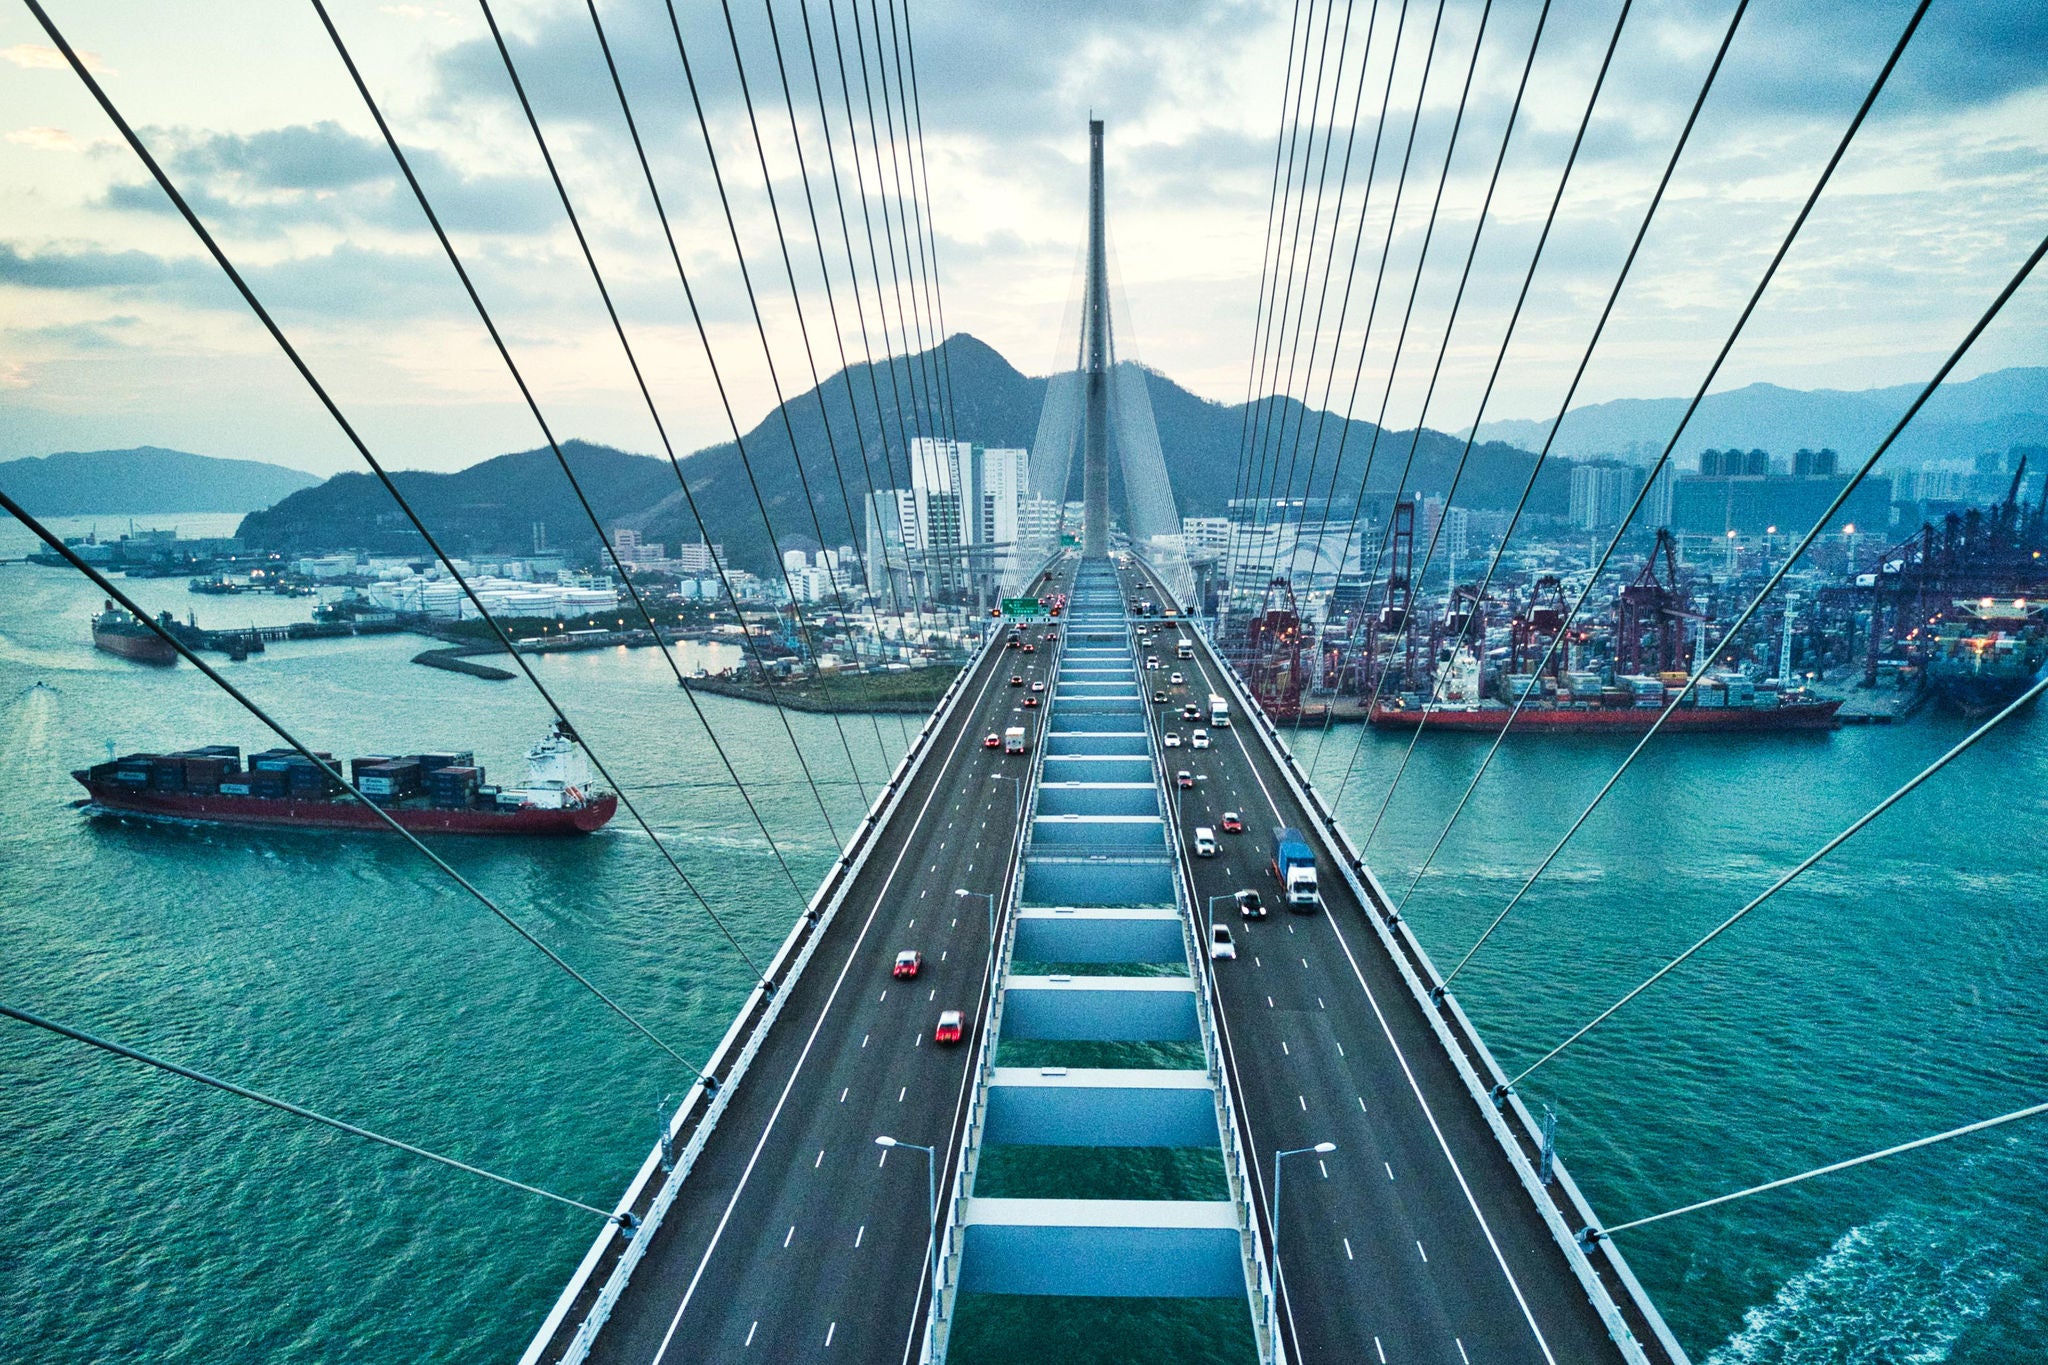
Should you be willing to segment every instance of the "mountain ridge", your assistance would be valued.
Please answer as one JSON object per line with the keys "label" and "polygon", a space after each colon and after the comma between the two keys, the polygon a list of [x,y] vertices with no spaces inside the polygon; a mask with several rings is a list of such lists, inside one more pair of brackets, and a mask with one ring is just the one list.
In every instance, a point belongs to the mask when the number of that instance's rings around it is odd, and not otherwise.
{"label": "mountain ridge", "polygon": [[271,505],[294,492],[319,484],[318,476],[270,462],[217,458],[156,446],[142,446],[117,450],[67,451],[0,462],[0,486],[35,516],[221,512],[246,513]]}

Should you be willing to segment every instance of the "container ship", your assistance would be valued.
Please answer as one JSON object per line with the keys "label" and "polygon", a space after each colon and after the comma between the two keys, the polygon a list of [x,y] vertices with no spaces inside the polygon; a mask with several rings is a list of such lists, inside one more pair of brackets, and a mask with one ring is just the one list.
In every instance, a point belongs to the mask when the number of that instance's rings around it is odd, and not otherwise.
{"label": "container ship", "polygon": [[92,634],[94,645],[99,649],[134,661],[156,665],[175,665],[179,656],[174,647],[133,614],[108,601],[103,604],[103,610],[92,618]]}
{"label": "container ship", "polygon": [[[1527,694],[1512,726],[1517,733],[1638,733],[1648,730],[1690,676],[1684,672],[1621,676],[1609,681],[1600,673],[1573,672],[1554,678],[1525,674],[1502,675],[1498,700],[1481,695],[1481,664],[1469,650],[1461,648],[1440,667],[1435,703],[1420,697],[1374,704],[1367,720],[1376,726],[1472,731],[1498,732],[1508,718],[1515,696]],[[1841,701],[1759,682],[1738,673],[1707,675],[1664,723],[1663,730],[1692,732],[1833,730]]]}
{"label": "container ship", "polygon": [[[585,834],[603,827],[616,812],[618,797],[593,784],[590,766],[572,731],[559,722],[527,752],[525,781],[519,786],[491,786],[469,752],[361,756],[347,762],[351,782],[373,808],[296,750],[275,749],[243,755],[237,746],[216,745],[164,754],[139,752],[73,772],[90,795],[83,807],[89,815],[260,827],[387,830],[379,809],[413,833],[551,836]],[[330,754],[320,753],[321,761],[338,768]]]}
{"label": "container ship", "polygon": [[1980,719],[2005,707],[2032,685],[2048,662],[2048,604],[2023,598],[1988,598],[1956,601],[1923,653],[1926,683],[1937,701],[1967,718]]}

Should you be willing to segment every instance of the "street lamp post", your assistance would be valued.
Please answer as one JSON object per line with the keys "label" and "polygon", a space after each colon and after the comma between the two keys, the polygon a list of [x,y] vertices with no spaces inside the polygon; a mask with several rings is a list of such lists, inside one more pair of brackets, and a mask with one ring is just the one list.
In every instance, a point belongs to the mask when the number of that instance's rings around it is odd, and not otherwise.
{"label": "street lamp post", "polygon": [[1020,826],[1022,820],[1023,786],[1024,779],[1021,775],[1007,774],[996,774],[992,779],[998,781],[1009,781],[1015,785],[1014,821]]}
{"label": "street lamp post", "polygon": [[1311,1153],[1325,1154],[1336,1150],[1336,1143],[1325,1141],[1312,1146],[1278,1151],[1274,1156],[1274,1177],[1271,1225],[1271,1240],[1272,1284],[1268,1299],[1270,1340],[1277,1346],[1279,1331],[1278,1298],[1280,1286],[1281,1269],[1279,1255],[1281,1172],[1283,1159],[1288,1156]]}
{"label": "street lamp post", "polygon": [[900,1141],[892,1136],[882,1135],[875,1139],[876,1145],[885,1148],[907,1147],[923,1152],[927,1158],[929,1226],[928,1260],[933,1286],[933,1302],[936,1309],[940,1292],[937,1263],[938,1206],[936,1196],[936,1155],[934,1147]]}
{"label": "street lamp post", "polygon": [[1221,895],[1214,895],[1207,898],[1206,915],[1206,929],[1213,938],[1214,919],[1213,914],[1215,904],[1220,901],[1233,899],[1234,893],[1226,893]]}
{"label": "street lamp post", "polygon": [[978,897],[984,899],[987,907],[991,954],[993,954],[996,937],[995,908],[995,897],[993,893],[979,892],[961,888],[955,891],[956,898]]}

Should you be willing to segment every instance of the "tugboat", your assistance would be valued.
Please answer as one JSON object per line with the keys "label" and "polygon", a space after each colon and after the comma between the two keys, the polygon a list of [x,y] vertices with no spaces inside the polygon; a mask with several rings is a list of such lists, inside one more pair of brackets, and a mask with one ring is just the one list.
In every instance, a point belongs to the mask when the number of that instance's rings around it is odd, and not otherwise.
{"label": "tugboat", "polygon": [[92,640],[98,649],[138,662],[154,665],[175,665],[179,656],[174,647],[133,614],[106,601],[101,612],[92,617]]}

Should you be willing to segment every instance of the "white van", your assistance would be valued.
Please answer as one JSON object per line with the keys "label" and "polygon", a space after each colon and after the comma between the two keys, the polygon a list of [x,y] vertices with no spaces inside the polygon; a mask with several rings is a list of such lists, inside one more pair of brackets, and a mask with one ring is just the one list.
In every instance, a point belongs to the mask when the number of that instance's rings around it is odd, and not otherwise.
{"label": "white van", "polygon": [[1206,729],[1196,727],[1191,734],[1191,748],[1198,750],[1208,750],[1211,746],[1210,735]]}
{"label": "white van", "polygon": [[1193,853],[1199,857],[1215,857],[1218,851],[1214,830],[1210,827],[1197,827],[1193,834]]}

